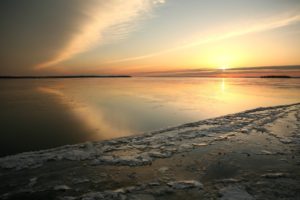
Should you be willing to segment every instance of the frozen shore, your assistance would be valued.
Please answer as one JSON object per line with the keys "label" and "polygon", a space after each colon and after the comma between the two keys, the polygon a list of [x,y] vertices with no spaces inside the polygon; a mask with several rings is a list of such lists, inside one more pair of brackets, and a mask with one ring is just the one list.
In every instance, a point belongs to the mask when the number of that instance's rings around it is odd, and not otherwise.
{"label": "frozen shore", "polygon": [[193,199],[197,198],[210,199],[300,199],[300,103],[297,104],[255,109],[239,113],[169,128],[140,135],[99,142],[90,142],[74,145],[70,145],[42,151],[30,152],[0,158],[0,190],[2,199],[146,199]]}

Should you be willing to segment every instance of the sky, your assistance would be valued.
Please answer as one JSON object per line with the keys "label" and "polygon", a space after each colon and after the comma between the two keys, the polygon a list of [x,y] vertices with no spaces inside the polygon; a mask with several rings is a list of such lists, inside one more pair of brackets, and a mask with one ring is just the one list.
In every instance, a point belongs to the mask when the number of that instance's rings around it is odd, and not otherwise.
{"label": "sky", "polygon": [[294,0],[83,0],[0,0],[0,75],[69,75],[78,74],[125,74],[142,75],[174,72],[184,74],[205,74],[216,71],[248,74],[259,74],[263,71],[274,74],[281,73],[295,75],[300,75],[300,0]]}

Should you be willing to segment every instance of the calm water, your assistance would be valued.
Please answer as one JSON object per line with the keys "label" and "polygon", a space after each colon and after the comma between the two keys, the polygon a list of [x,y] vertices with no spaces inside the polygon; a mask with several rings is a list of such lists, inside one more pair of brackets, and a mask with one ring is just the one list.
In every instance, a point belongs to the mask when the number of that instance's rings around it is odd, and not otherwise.
{"label": "calm water", "polygon": [[40,80],[0,80],[0,119],[1,131],[0,140],[1,156],[25,151],[42,149],[92,140],[100,140],[125,136],[199,120],[223,115],[263,106],[270,106],[300,102],[300,79],[243,79],[167,78],[131,78],[127,79],[62,79]]}

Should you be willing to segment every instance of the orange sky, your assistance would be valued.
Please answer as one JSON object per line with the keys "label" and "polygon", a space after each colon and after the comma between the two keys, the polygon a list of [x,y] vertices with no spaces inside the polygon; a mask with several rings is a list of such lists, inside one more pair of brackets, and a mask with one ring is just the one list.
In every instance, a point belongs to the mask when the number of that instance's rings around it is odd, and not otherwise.
{"label": "orange sky", "polygon": [[[225,68],[229,69],[247,67],[300,65],[300,0],[294,0],[239,0],[218,1],[214,0],[132,0],[128,1],[116,0],[107,1],[101,0],[88,0],[69,3],[56,0],[35,1],[24,3],[17,0],[3,0],[1,4],[1,22],[8,25],[0,35],[1,42],[0,53],[0,75],[27,75],[34,74],[38,75],[67,74],[130,74],[137,75],[152,72],[185,70],[206,69],[216,70]],[[298,75],[294,68],[291,72],[287,66],[287,71],[279,71],[275,68],[265,73]],[[239,72],[241,76],[252,74],[259,76],[261,72]],[[238,76],[234,73],[227,70],[226,76]]]}

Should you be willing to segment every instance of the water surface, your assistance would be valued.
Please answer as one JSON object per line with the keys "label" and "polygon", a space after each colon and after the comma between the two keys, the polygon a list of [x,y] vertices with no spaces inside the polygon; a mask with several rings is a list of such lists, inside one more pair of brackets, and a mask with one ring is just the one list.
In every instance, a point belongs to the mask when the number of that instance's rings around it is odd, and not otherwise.
{"label": "water surface", "polygon": [[163,128],[237,112],[253,108],[295,103],[300,102],[300,79],[229,79],[207,78],[128,78],[116,79],[54,79],[22,80],[0,80],[0,123],[1,127],[0,144],[1,156],[26,151],[43,149],[92,140],[101,140],[125,136]]}

